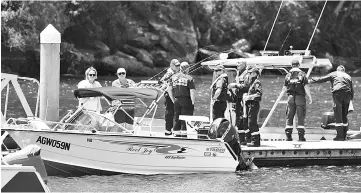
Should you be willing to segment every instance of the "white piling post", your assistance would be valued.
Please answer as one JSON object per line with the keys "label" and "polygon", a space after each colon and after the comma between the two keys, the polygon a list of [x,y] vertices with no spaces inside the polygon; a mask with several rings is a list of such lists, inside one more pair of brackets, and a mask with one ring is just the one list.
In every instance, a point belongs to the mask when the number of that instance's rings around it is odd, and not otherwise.
{"label": "white piling post", "polygon": [[60,51],[61,35],[55,27],[50,24],[40,33],[40,117],[42,120],[53,121],[59,121],[59,95],[60,73]]}

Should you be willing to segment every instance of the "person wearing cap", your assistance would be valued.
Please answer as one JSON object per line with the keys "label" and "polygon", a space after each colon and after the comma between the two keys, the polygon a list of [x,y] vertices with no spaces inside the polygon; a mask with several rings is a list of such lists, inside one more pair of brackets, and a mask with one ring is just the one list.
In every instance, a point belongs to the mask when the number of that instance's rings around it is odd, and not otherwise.
{"label": "person wearing cap", "polygon": [[246,129],[245,127],[246,145],[250,147],[260,147],[260,136],[258,122],[258,115],[260,108],[260,103],[262,96],[262,86],[260,80],[259,81],[260,75],[260,69],[255,67],[250,69],[245,78],[245,85],[244,89],[247,91],[243,95],[242,100],[243,98],[243,113]]}
{"label": "person wearing cap", "polygon": [[332,140],[339,141],[345,141],[348,128],[348,121],[347,117],[349,109],[350,103],[354,96],[353,84],[352,81],[351,76],[346,73],[344,66],[341,65],[337,67],[336,71],[332,72],[327,75],[323,77],[310,79],[309,83],[321,83],[325,82],[330,81],[332,87],[331,88],[332,96],[334,104],[333,107],[337,136]]}
{"label": "person wearing cap", "polygon": [[227,107],[227,102],[228,94],[227,96],[228,81],[228,77],[225,71],[225,69],[223,65],[219,64],[214,68],[215,74],[214,81],[211,86],[210,88],[212,92],[212,116],[213,120],[217,119],[218,118],[224,118],[225,116],[224,114]]}
{"label": "person wearing cap", "polygon": [[[132,129],[133,127],[135,112],[135,103],[134,99],[128,99],[126,100],[122,100],[122,107],[124,111],[120,109],[114,115],[114,119],[117,123],[124,124],[123,126],[127,128],[128,129]],[[117,79],[112,82],[112,86],[115,87],[124,88],[135,87],[135,83],[133,80],[129,79],[126,78],[126,70],[123,68],[118,68],[117,73],[118,79]],[[120,103],[120,100],[113,101],[113,105]]]}
{"label": "person wearing cap", "polygon": [[251,68],[248,66],[246,61],[242,61],[238,63],[237,64],[237,74],[235,79],[235,83],[231,83],[229,87],[235,87],[237,88],[236,92],[237,98],[238,96],[236,107],[236,126],[238,129],[239,137],[241,145],[246,145],[246,144],[251,142],[251,136],[250,131],[246,129],[247,127],[247,123],[244,112],[243,97],[244,93],[248,92],[245,80],[246,80],[249,75],[250,71]]}
{"label": "person wearing cap", "polygon": [[[80,81],[77,86],[79,88],[77,89],[84,88],[95,88],[102,87],[100,83],[97,80],[96,82],[97,76],[97,71],[95,68],[91,67],[89,67],[85,72],[85,80]],[[100,100],[101,97],[89,97],[85,98],[79,98],[79,106],[81,106],[83,105],[85,110],[94,111],[98,113],[102,110],[102,108]]]}
{"label": "person wearing cap", "polygon": [[114,87],[125,88],[133,87],[135,86],[135,82],[133,80],[129,79],[126,78],[126,70],[123,68],[118,68],[117,73],[118,79],[117,79],[112,82],[112,86]]}
{"label": "person wearing cap", "polygon": [[[164,95],[165,101],[165,135],[171,135],[172,133],[173,124],[174,114],[174,106],[173,102],[169,96],[168,90]],[[170,65],[170,69],[169,67],[166,73],[159,81],[162,84],[167,83],[165,84],[169,84],[172,76],[177,73],[179,72],[180,62],[176,59],[172,59]]]}
{"label": "person wearing cap", "polygon": [[186,62],[182,62],[180,65],[180,72],[172,76],[171,80],[170,85],[168,89],[169,96],[174,103],[174,124],[173,131],[176,137],[186,137],[187,130],[185,121],[180,121],[179,118],[180,115],[193,115],[194,110],[195,98],[195,87],[194,80],[188,73],[190,65]]}
{"label": "person wearing cap", "polygon": [[311,96],[307,78],[305,73],[299,68],[300,64],[298,60],[293,60],[291,64],[292,68],[286,75],[282,92],[286,92],[288,96],[288,99],[286,115],[287,116],[286,121],[285,133],[286,135],[286,141],[293,141],[292,137],[294,116],[297,114],[298,121],[296,129],[298,130],[299,141],[306,141],[305,136],[305,127],[306,105],[306,95],[308,96],[310,105],[312,102],[312,98]]}

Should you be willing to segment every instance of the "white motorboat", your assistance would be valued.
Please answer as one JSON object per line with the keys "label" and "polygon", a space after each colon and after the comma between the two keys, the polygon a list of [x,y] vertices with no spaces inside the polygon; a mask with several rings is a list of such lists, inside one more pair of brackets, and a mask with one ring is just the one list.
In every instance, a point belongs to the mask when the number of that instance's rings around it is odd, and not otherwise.
{"label": "white motorboat", "polygon": [[[165,90],[153,88],[130,88],[122,89],[114,87],[105,87],[90,89],[77,89],[74,93],[77,98],[90,97],[104,97],[111,105],[114,100],[120,101],[131,98],[144,99],[151,99],[152,103],[147,107],[144,116],[135,118],[133,131],[114,121],[114,114],[120,110],[125,113],[122,102],[113,104],[103,115],[95,112],[84,110],[82,105],[75,112],[71,112],[58,122],[43,121],[36,117],[18,118],[11,118],[2,126],[2,130],[9,132],[11,136],[21,148],[31,144],[38,144],[42,149],[42,157],[45,163],[49,175],[105,174],[110,173],[156,174],[198,173],[219,172],[234,172],[241,161],[244,165],[241,155],[237,132],[227,120],[221,120],[211,126],[210,130],[214,131],[213,136],[203,135],[196,132],[188,133],[188,138],[165,136],[164,131],[164,124],[160,127],[160,122],[154,119],[154,113]],[[198,129],[201,121],[206,122],[208,118],[196,116],[182,117],[190,122],[195,120],[195,126],[191,129]],[[151,119],[145,117],[153,112]],[[216,129],[222,126],[222,130]]]}

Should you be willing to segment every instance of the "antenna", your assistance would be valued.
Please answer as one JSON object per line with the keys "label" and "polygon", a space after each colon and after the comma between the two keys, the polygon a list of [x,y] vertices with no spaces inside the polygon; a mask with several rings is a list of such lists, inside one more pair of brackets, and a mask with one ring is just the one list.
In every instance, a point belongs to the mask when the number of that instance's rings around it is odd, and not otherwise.
{"label": "antenna", "polygon": [[326,0],[321,12],[320,16],[319,17],[313,32],[311,38],[305,51],[305,53],[308,49],[310,45],[316,30],[319,22],[321,18],[325,7],[327,3],[327,0]]}
{"label": "antenna", "polygon": [[265,51],[269,40],[274,27],[276,21],[278,17],[281,7],[283,3],[283,0],[282,1],[278,10],[276,17],[274,21],[270,32],[267,40],[263,51]]}

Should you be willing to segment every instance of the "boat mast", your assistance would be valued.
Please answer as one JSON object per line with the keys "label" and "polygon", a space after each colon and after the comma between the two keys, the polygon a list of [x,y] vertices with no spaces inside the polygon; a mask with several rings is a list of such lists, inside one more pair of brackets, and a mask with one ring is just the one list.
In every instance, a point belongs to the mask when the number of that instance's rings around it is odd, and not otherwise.
{"label": "boat mast", "polygon": [[307,51],[310,45],[316,30],[321,17],[322,17],[323,12],[325,7],[327,3],[327,0],[326,0],[321,12],[320,16],[319,17],[313,32],[310,40],[306,49],[305,48],[305,53]]}
{"label": "boat mast", "polygon": [[264,51],[265,51],[269,40],[274,27],[275,23],[277,19],[281,8],[283,3],[283,0],[282,1],[279,8],[277,13],[276,16],[275,20],[274,21],[270,32],[265,45],[264,48],[263,52]]}

